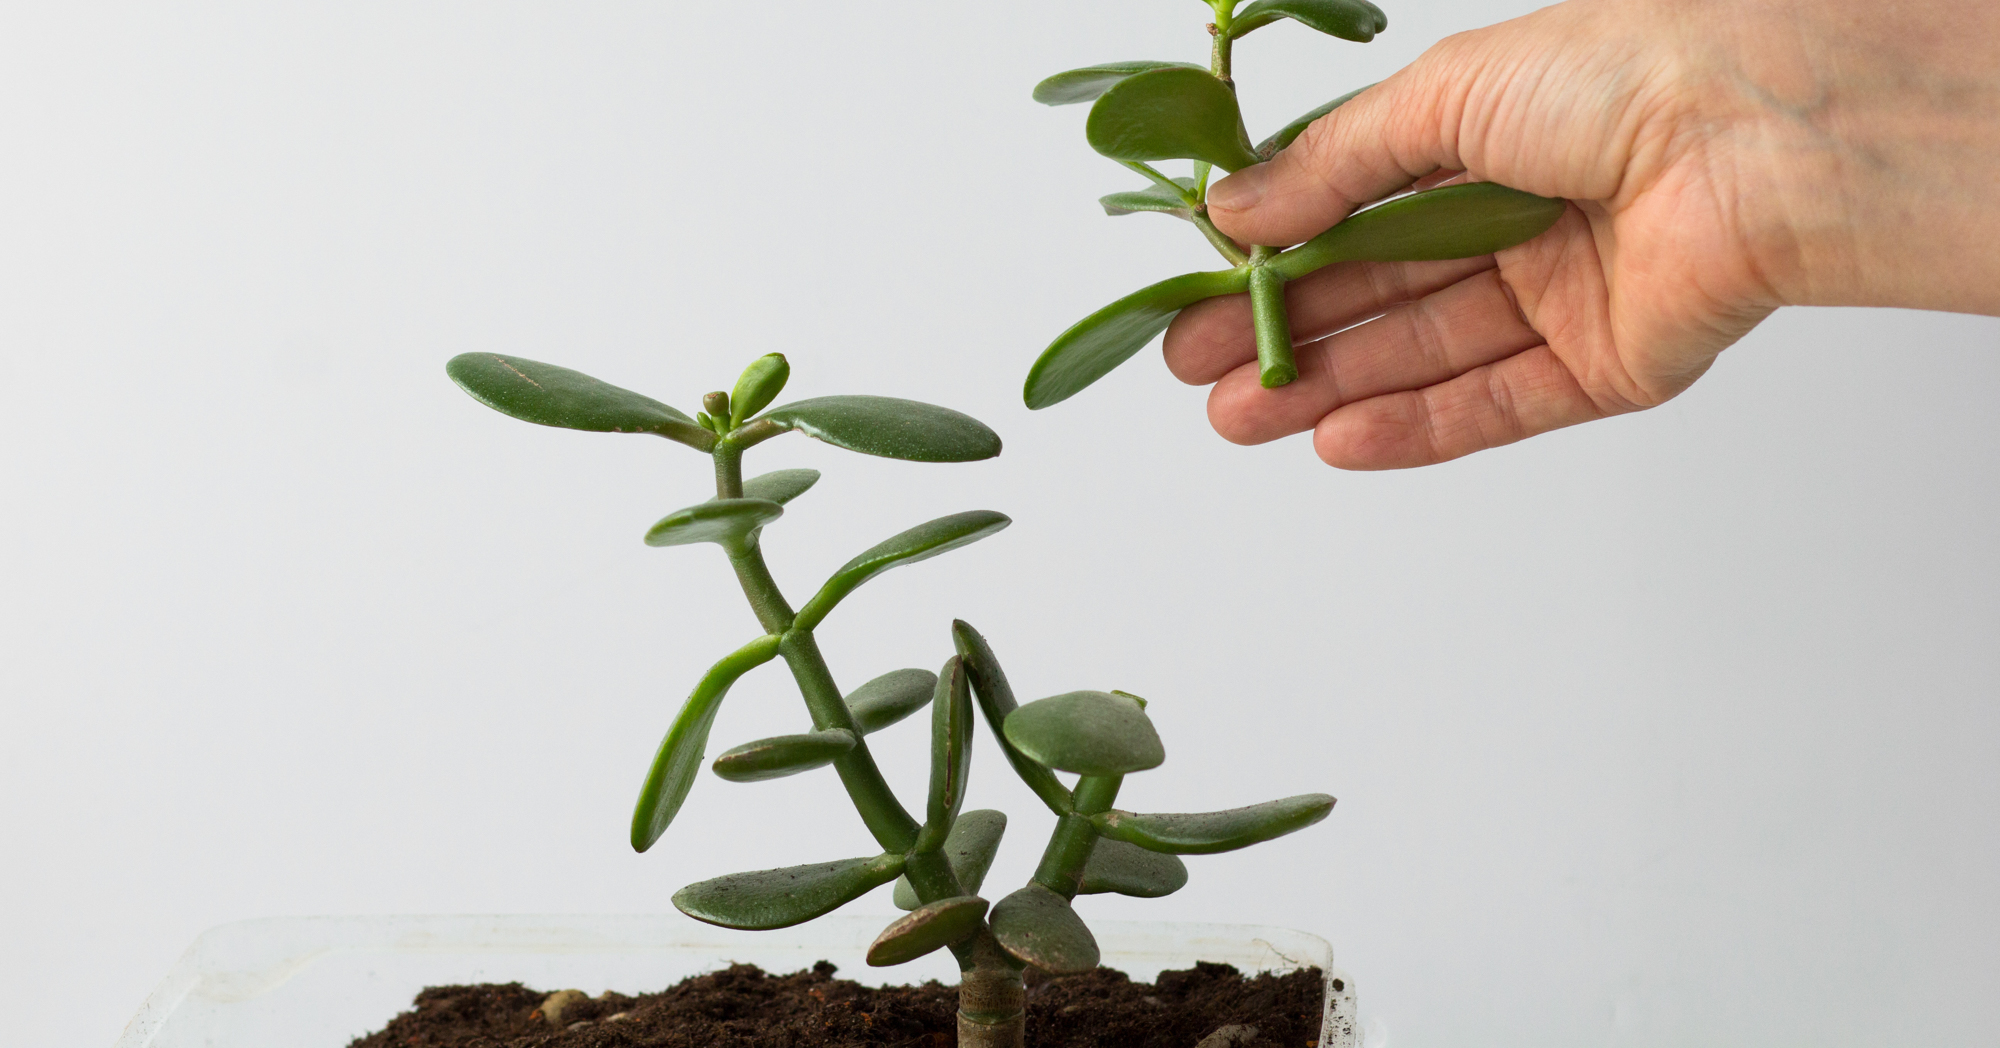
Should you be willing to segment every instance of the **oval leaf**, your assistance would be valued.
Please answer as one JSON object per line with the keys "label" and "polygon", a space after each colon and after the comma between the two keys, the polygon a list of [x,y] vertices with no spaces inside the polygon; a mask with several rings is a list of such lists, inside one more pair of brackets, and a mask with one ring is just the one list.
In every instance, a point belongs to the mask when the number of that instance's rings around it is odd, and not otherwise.
{"label": "oval leaf", "polygon": [[594,432],[652,433],[707,449],[716,439],[685,414],[665,404],[569,369],[532,360],[486,353],[468,353],[452,358],[445,367],[452,380],[476,399],[503,414],[540,425]]}
{"label": "oval leaf", "polygon": [[1156,767],[1165,761],[1162,742],[1142,707],[1131,697],[1093,691],[1079,691],[1037,700],[1019,708],[1006,718],[1003,728],[1006,739],[1028,756],[1047,767],[1093,776],[1123,775]]}
{"label": "oval leaf", "polygon": [[969,896],[961,896],[939,900],[919,907],[889,925],[870,947],[865,957],[870,966],[890,966],[905,963],[974,934],[979,928],[989,905],[985,899]]}
{"label": "oval leaf", "polygon": [[807,491],[820,479],[821,474],[817,470],[801,468],[774,471],[743,481],[743,498],[748,499],[758,499],[783,505]]}
{"label": "oval leaf", "polygon": [[775,502],[754,498],[713,500],[679,510],[663,518],[649,529],[645,537],[646,545],[660,547],[708,542],[734,547],[747,543],[763,526],[783,516],[782,506]]}
{"label": "oval leaf", "polygon": [[[943,851],[961,891],[969,895],[977,894],[997,853],[1007,822],[1005,814],[997,810],[981,809],[962,813],[954,822],[946,840]],[[920,901],[906,876],[896,882],[893,895],[894,904],[905,911],[917,908]]]}
{"label": "oval leaf", "polygon": [[943,847],[963,802],[970,765],[973,717],[968,681],[961,657],[953,656],[940,672],[933,702],[932,761],[925,822],[911,851],[918,854],[936,851]]}
{"label": "oval leaf", "polygon": [[808,733],[774,737],[747,743],[729,750],[714,761],[712,768],[718,776],[733,782],[751,782],[779,778],[826,766],[856,747],[856,737],[841,728]]}
{"label": "oval leaf", "polygon": [[739,377],[730,396],[729,411],[729,428],[739,426],[767,406],[784,387],[789,377],[789,366],[785,357],[778,353],[770,353],[752,362]]}
{"label": "oval leaf", "polygon": [[902,669],[879,676],[856,689],[846,699],[851,715],[864,735],[873,733],[896,723],[929,704],[933,699],[939,681],[937,675],[923,669]]}
{"label": "oval leaf", "polygon": [[1114,893],[1141,898],[1161,897],[1179,890],[1188,880],[1188,870],[1177,856],[1147,850],[1123,841],[1100,839],[1094,844],[1081,880],[1080,894]]}
{"label": "oval leaf", "polygon": [[1092,147],[1101,154],[1120,161],[1183,159],[1205,161],[1231,172],[1259,163],[1248,139],[1234,91],[1221,80],[1200,68],[1177,67],[1151,70],[1126,77],[1107,89],[1094,104],[1086,123],[1086,137]]}
{"label": "oval leaf", "polygon": [[1092,934],[1065,898],[1038,884],[1031,884],[1005,897],[993,907],[991,918],[992,933],[1003,949],[1025,963],[1053,974],[1084,972],[1096,968],[1099,962],[1099,949]]}
{"label": "oval leaf", "polygon": [[[1169,213],[1185,219],[1191,217],[1191,204],[1186,196],[1157,183],[1145,189],[1108,194],[1099,200],[1107,215],[1116,216],[1141,212],[1156,212]],[[1175,178],[1174,182],[1191,195],[1194,190],[1195,180],[1191,178]]]}
{"label": "oval leaf", "polygon": [[1209,854],[1233,850],[1295,832],[1323,820],[1335,805],[1335,798],[1322,794],[1308,794],[1225,811],[1187,814],[1137,814],[1115,810],[1089,816],[1100,835],[1153,851],[1178,854]]}
{"label": "oval leaf", "polygon": [[1421,261],[1455,259],[1490,254],[1530,240],[1550,228],[1568,207],[1565,201],[1536,196],[1491,183],[1468,183],[1415,193],[1357,213],[1268,263],[1289,281],[1333,263],[1349,261]]}
{"label": "oval leaf", "polygon": [[884,457],[921,462],[961,462],[992,458],[1001,452],[1001,442],[997,434],[978,420],[950,409],[914,401],[876,396],[830,396],[795,402],[769,411],[763,419],[848,450]]}
{"label": "oval leaf", "polygon": [[1371,84],[1345,94],[1299,117],[1259,144],[1256,148],[1258,157],[1268,160],[1291,145],[1312,123],[1353,99],[1375,85]]}
{"label": "oval leaf", "polygon": [[1244,292],[1248,285],[1247,268],[1184,274],[1146,287],[1091,314],[1060,335],[1037,359],[1024,385],[1024,400],[1030,409],[1041,409],[1068,399],[1122,364],[1162,333],[1182,308],[1208,298]]}
{"label": "oval leaf", "polygon": [[900,855],[884,855],[736,874],[688,885],[673,896],[673,905],[692,918],[723,927],[744,930],[768,930],[791,926],[822,916],[900,875],[904,860]]}
{"label": "oval leaf", "polygon": [[1228,33],[1233,40],[1281,18],[1291,18],[1317,31],[1352,41],[1366,43],[1387,28],[1386,15],[1375,5],[1364,0],[1257,0],[1236,14]]}
{"label": "oval leaf", "polygon": [[837,571],[799,612],[794,621],[794,630],[812,630],[838,602],[863,583],[889,569],[922,561],[996,533],[1011,523],[1008,517],[993,511],[968,511],[934,520],[899,534],[860,554]]}
{"label": "oval leaf", "polygon": [[1055,106],[1093,101],[1121,80],[1138,73],[1163,68],[1177,67],[1206,71],[1204,67],[1188,63],[1140,60],[1136,61],[1108,63],[1066,71],[1046,78],[1034,87],[1033,100],[1051,106]]}
{"label": "oval leaf", "polygon": [[777,655],[780,637],[765,634],[715,664],[701,680],[680,711],[657,752],[634,813],[630,832],[633,849],[643,853],[663,834],[687,796],[699,768],[717,709],[730,686],[743,674]]}
{"label": "oval leaf", "polygon": [[1017,707],[1011,687],[988,643],[977,631],[961,620],[955,620],[953,626],[954,643],[965,662],[974,695],[999,746],[1019,777],[1059,816],[1070,813],[1074,805],[1071,791],[1060,783],[1049,768],[1034,761],[1011,744],[1005,737],[1002,724]]}

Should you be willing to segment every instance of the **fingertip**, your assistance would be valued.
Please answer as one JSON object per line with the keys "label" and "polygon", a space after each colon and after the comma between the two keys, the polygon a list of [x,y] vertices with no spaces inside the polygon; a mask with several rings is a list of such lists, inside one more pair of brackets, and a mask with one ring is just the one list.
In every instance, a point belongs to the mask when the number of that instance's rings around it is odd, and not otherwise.
{"label": "fingertip", "polygon": [[1410,401],[1412,393],[1377,397],[1342,407],[1323,418],[1313,431],[1314,451],[1325,464],[1348,471],[1374,471],[1409,468],[1441,461],[1431,449],[1421,412]]}
{"label": "fingertip", "polygon": [[1246,360],[1254,358],[1255,351],[1250,332],[1250,311],[1247,295],[1230,295],[1201,301],[1182,310],[1170,324],[1163,340],[1163,357],[1170,372],[1179,380],[1190,385],[1212,384]]}

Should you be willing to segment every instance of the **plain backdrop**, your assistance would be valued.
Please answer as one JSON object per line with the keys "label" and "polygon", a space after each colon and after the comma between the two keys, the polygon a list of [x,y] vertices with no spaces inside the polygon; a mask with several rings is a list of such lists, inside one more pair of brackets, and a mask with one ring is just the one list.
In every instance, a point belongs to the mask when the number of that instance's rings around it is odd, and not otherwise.
{"label": "plain backdrop", "polygon": [[[1039,76],[1096,60],[1203,57],[1202,6],[1160,1],[708,5],[592,2],[86,3],[0,7],[0,499],[0,889],[8,1043],[106,1045],[179,952],[205,926],[270,914],[663,911],[677,886],[722,872],[861,854],[867,838],[824,774],[744,787],[704,776],[666,845],[639,857],[624,842],[631,801],[667,721],[703,667],[756,632],[714,549],[643,547],[652,520],[709,495],[705,460],[664,440],[541,430],[487,412],[445,380],[448,356],[484,349],[566,364],[688,408],[764,351],[790,355],[793,397],[857,391],[941,401],[989,421],[1008,441],[1000,459],[963,466],[896,464],[789,437],[753,452],[752,469],[810,465],[827,476],[765,535],[774,570],[796,600],[849,555],[910,524],[970,507],[1011,513],[1010,531],[865,586],[821,633],[842,683],[945,659],[954,615],[987,633],[1025,696],[1112,686],[1149,696],[1170,760],[1126,787],[1132,807],[1185,811],[1322,789],[1343,799],[1324,825],[1245,853],[1193,860],[1190,886],[1167,901],[1088,899],[1086,916],[1289,924],[1331,939],[1383,1046],[1978,1046],[2000,1039],[2000,541],[2000,320],[1880,311],[1783,311],[1671,405],[1417,472],[1356,476],[1320,466],[1303,437],[1251,449],[1224,444],[1152,350],[1070,403],[1031,415],[1018,387],[1038,349],[1077,317],[1148,281],[1215,262],[1200,238],[1167,218],[1104,218],[1093,198],[1139,183],[1081,142],[1082,109],[1045,110],[1027,97]],[[1254,137],[1331,96],[1388,74],[1443,35],[1529,10],[1524,1],[1404,0],[1367,48],[1281,22],[1240,44],[1236,67]],[[1047,821],[982,740],[971,802],[1017,813],[994,885],[1025,877]],[[715,748],[806,723],[782,672],[750,676],[721,714]],[[923,727],[881,735],[877,749],[906,795],[922,788]]]}

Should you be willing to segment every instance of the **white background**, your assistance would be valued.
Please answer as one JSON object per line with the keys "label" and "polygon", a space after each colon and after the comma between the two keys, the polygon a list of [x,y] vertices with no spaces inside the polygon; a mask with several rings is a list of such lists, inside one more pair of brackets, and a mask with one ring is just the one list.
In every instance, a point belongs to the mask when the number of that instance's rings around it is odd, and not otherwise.
{"label": "white background", "polygon": [[[1009,442],[997,461],[948,467],[869,460],[791,436],[755,451],[752,469],[809,464],[828,476],[765,536],[776,573],[797,600],[848,555],[912,523],[969,507],[1006,510],[1018,523],[986,543],[872,582],[835,613],[822,639],[842,683],[947,657],[952,615],[987,633],[1025,696],[1115,686],[1151,697],[1170,763],[1127,786],[1131,806],[1176,811],[1321,789],[1343,798],[1329,822],[1278,844],[1192,863],[1192,884],[1169,901],[1087,900],[1085,915],[1289,924],[1329,937],[1392,1045],[1992,1045],[2000,974],[2000,505],[2000,320],[1873,311],[1783,312],[1672,405],[1419,472],[1351,476],[1319,466],[1303,437],[1251,450],[1224,445],[1151,351],[1075,401],[1031,415],[1018,384],[1038,348],[1075,318],[1144,282],[1214,261],[1186,227],[1148,216],[1104,219],[1093,197],[1138,183],[1082,144],[1081,109],[1044,110],[1026,97],[1040,75],[1097,60],[1203,57],[1202,7],[1146,0],[941,4],[13,3],[0,10],[0,314],[7,395],[0,414],[1,964],[10,1044],[106,1044],[185,944],[210,924],[274,913],[664,911],[673,888],[721,872],[865,853],[866,836],[824,774],[746,787],[704,777],[667,842],[639,857],[624,842],[630,802],[667,721],[701,668],[755,633],[714,550],[644,548],[647,524],[708,494],[705,461],[665,441],[531,428],[479,408],[442,375],[451,354],[488,349],[566,364],[689,408],[763,351],[791,355],[794,396],[860,391],[941,401],[990,421]],[[1364,48],[1281,23],[1238,48],[1252,135],[1408,61],[1439,36],[1527,10],[1529,3],[1400,2],[1387,35]],[[805,724],[780,669],[748,677],[716,726],[716,748]],[[1016,831],[991,884],[1023,878],[1047,821],[984,744],[972,803],[1013,809]],[[924,729],[906,725],[877,745],[906,794],[920,788]]]}

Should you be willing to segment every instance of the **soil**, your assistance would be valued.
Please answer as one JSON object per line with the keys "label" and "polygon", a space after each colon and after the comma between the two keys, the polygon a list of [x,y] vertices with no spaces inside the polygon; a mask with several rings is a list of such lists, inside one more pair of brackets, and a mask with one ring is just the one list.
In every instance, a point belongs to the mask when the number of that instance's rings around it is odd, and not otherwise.
{"label": "soil", "polygon": [[[518,983],[431,987],[417,995],[413,1009],[396,1017],[384,1029],[354,1041],[349,1048],[900,1048],[951,1048],[955,1043],[956,987],[937,984],[873,988],[835,977],[836,966],[824,961],[805,971],[777,976],[745,964],[694,977],[661,992],[634,997],[608,992],[592,999],[572,992],[558,999]],[[1155,983],[1136,983],[1115,969],[1051,978],[1029,970],[1027,1044],[1032,1048],[1193,1048],[1227,1025],[1256,1027],[1255,1037],[1233,1029],[1216,1040],[1233,1048],[1314,1048],[1318,1036],[1324,984],[1318,969],[1246,977],[1229,965],[1201,963],[1191,970],[1162,972]],[[560,1026],[551,1024],[541,1010],[546,1001],[558,1012]]]}

